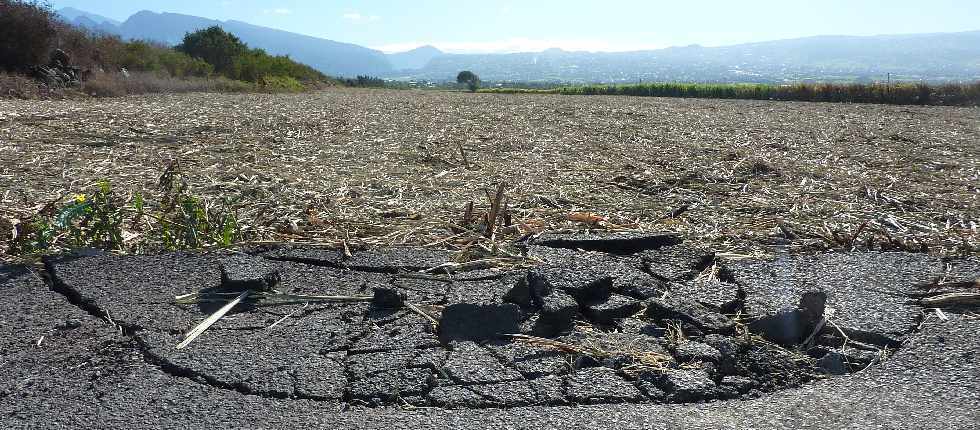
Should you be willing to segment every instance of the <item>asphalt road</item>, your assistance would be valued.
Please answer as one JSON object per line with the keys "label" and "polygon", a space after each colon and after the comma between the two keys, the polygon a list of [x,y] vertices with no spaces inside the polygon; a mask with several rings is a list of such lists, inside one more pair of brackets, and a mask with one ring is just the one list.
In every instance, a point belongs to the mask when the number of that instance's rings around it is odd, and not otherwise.
{"label": "asphalt road", "polygon": [[[208,304],[175,306],[174,296],[202,290],[219,291],[235,257],[259,271],[270,270],[282,277],[275,288],[292,294],[371,295],[372,288],[383,286],[405,293],[408,301],[433,312],[451,303],[499,303],[524,276],[488,270],[464,274],[451,280],[400,276],[397,269],[431,267],[443,260],[439,254],[426,254],[415,267],[407,250],[379,251],[347,262],[328,251],[278,250],[254,256],[176,254],[132,257],[96,256],[48,260],[47,275],[22,267],[0,268],[0,334],[0,428],[388,428],[758,428],[917,428],[958,429],[980,428],[980,316],[968,309],[923,310],[912,297],[918,288],[945,274],[948,280],[977,279],[977,261],[946,261],[914,254],[839,254],[785,258],[771,262],[723,262],[727,278],[718,283],[698,284],[697,276],[707,261],[688,250],[668,246],[628,255],[538,249],[558,274],[546,279],[571,295],[581,286],[616,285],[644,271],[669,291],[683,283],[685,295],[708,302],[719,288],[742,288],[749,294],[743,311],[764,313],[794,305],[792,298],[813,288],[827,292],[827,304],[840,312],[835,324],[851,333],[876,333],[901,345],[890,357],[845,375],[789,383],[725,398],[723,381],[737,374],[761,380],[759,375],[709,366],[707,371],[718,384],[705,389],[716,399],[685,404],[669,393],[649,391],[615,364],[562,366],[570,356],[504,342],[441,341],[425,319],[408,310],[381,310],[368,303],[247,306],[220,321],[184,350],[175,349],[183,334],[209,313]],[[589,334],[578,327],[555,338],[569,344],[586,337],[615,349],[620,335]],[[677,346],[651,335],[651,347],[681,363]],[[604,273],[627,273],[606,283],[590,280],[586,266]],[[637,338],[632,317],[618,320],[619,332]],[[545,313],[522,308],[521,330]],[[663,274],[678,274],[671,283],[659,278]],[[579,274],[572,280],[563,270]]]}

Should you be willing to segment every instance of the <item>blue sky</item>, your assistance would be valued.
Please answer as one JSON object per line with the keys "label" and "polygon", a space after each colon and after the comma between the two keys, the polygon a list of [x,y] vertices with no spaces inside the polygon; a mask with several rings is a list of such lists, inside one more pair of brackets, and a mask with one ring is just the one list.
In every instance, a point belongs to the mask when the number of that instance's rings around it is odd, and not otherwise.
{"label": "blue sky", "polygon": [[426,1],[371,0],[359,1],[324,0],[51,0],[55,8],[69,6],[121,20],[140,10],[181,13],[223,20],[233,19],[334,40],[355,43],[392,52],[429,44],[451,52],[500,52],[537,51],[553,47],[570,50],[617,51],[695,44],[710,46],[827,34],[861,35],[980,30],[980,0],[832,0],[810,1],[786,0],[698,0],[676,1],[609,0],[605,1],[547,0],[465,2],[444,0]]}

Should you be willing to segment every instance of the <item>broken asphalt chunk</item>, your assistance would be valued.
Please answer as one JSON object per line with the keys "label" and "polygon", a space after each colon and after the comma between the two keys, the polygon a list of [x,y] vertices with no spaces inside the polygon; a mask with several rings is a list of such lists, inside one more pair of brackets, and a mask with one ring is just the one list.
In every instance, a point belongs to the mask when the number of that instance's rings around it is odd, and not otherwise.
{"label": "broken asphalt chunk", "polygon": [[561,291],[557,291],[543,298],[543,303],[537,320],[533,330],[536,335],[543,337],[553,337],[561,333],[571,330],[574,326],[574,320],[579,314],[579,304],[569,295]]}
{"label": "broken asphalt chunk", "polygon": [[642,265],[645,271],[652,275],[667,281],[678,281],[688,279],[692,279],[711,264],[714,259],[714,254],[710,251],[681,244],[647,252],[642,253]]}
{"label": "broken asphalt chunk", "polygon": [[588,306],[585,311],[585,316],[591,320],[600,324],[604,324],[609,325],[613,324],[618,320],[632,316],[642,311],[644,307],[643,303],[637,300],[614,294],[609,297],[609,299],[602,303]]}
{"label": "broken asphalt chunk", "polygon": [[798,306],[793,309],[783,309],[772,315],[765,316],[747,325],[751,332],[758,334],[767,340],[784,346],[797,345],[803,342],[814,330],[823,317],[827,296],[822,290],[804,293]]}
{"label": "broken asphalt chunk", "polygon": [[650,301],[645,315],[657,321],[675,320],[690,324],[705,332],[722,333],[730,333],[734,328],[734,322],[726,316],[711,310],[690,298],[682,297],[670,297],[663,300],[655,299]]}
{"label": "broken asphalt chunk", "polygon": [[571,234],[553,234],[545,233],[533,240],[532,244],[548,247],[556,248],[579,249],[587,251],[598,251],[612,254],[625,255],[633,254],[644,251],[653,250],[681,243],[679,236],[673,233],[593,233]]}
{"label": "broken asphalt chunk", "polygon": [[404,293],[393,289],[376,287],[373,290],[373,297],[371,301],[372,307],[380,309],[398,309],[405,305],[407,297]]}
{"label": "broken asphalt chunk", "polygon": [[[533,268],[527,275],[527,288],[530,294],[531,304],[540,307],[544,305],[545,298],[556,292],[564,292],[570,295],[578,302],[584,305],[591,303],[598,303],[607,299],[611,293],[612,281],[611,277],[592,270],[582,270],[560,267]],[[522,287],[519,283],[509,296],[523,295]],[[519,300],[523,300],[522,296]]]}
{"label": "broken asphalt chunk", "polygon": [[486,305],[463,303],[448,305],[444,308],[439,326],[439,340],[444,344],[454,341],[475,341],[480,342],[495,339],[504,334],[517,334],[520,329],[521,313],[518,306],[510,303],[504,304]]}
{"label": "broken asphalt chunk", "polygon": [[220,261],[221,275],[221,289],[229,291],[242,291],[246,290],[268,292],[273,290],[282,280],[277,264],[261,258],[241,255],[225,258]]}
{"label": "broken asphalt chunk", "polygon": [[604,367],[596,367],[579,370],[569,377],[566,384],[566,394],[569,400],[575,403],[584,404],[609,403],[631,403],[641,401],[643,396],[637,388],[618,374],[615,370]]}
{"label": "broken asphalt chunk", "polygon": [[638,383],[641,387],[648,386],[646,390],[653,391],[659,390],[665,393],[668,401],[677,403],[686,402],[693,402],[707,400],[717,396],[717,386],[705,370],[699,369],[692,370],[673,370],[665,373],[653,372],[642,372],[638,378]]}

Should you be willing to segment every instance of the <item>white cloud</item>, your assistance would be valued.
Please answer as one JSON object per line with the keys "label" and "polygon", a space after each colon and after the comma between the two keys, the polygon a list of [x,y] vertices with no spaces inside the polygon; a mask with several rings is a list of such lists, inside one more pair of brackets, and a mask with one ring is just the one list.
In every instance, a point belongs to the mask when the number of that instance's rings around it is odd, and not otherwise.
{"label": "white cloud", "polygon": [[293,13],[294,12],[290,9],[284,8],[278,8],[274,9],[267,9],[263,10],[263,13],[268,15],[272,14],[277,15],[289,15]]}
{"label": "white cloud", "polygon": [[426,45],[432,45],[445,52],[452,53],[497,53],[538,52],[552,48],[557,48],[569,51],[609,52],[620,52],[663,48],[665,45],[653,43],[641,44],[632,43],[625,44],[606,41],[585,39],[579,40],[538,39],[522,38],[513,38],[492,41],[474,42],[417,42],[397,43],[378,46],[373,48],[387,53],[402,52]]}
{"label": "white cloud", "polygon": [[382,17],[375,15],[363,15],[357,12],[349,12],[342,15],[342,19],[343,18],[349,21],[356,22],[368,22],[379,21]]}

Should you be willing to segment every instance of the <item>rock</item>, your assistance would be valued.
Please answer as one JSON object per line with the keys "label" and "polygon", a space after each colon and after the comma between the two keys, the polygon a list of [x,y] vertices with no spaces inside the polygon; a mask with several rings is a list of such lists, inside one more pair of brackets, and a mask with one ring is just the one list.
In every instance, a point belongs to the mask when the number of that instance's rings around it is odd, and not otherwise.
{"label": "rock", "polygon": [[817,361],[816,365],[818,369],[829,375],[843,375],[848,373],[848,366],[845,358],[842,354],[832,351],[826,354]]}
{"label": "rock", "polygon": [[371,301],[372,307],[379,309],[400,309],[405,303],[407,298],[405,294],[396,290],[387,288],[375,287],[373,290],[373,297]]}
{"label": "rock", "polygon": [[273,263],[261,258],[246,256],[236,256],[222,259],[220,263],[221,273],[221,283],[222,289],[230,291],[243,291],[247,290],[258,291],[271,291],[281,282],[281,276],[278,267]]}
{"label": "rock", "polygon": [[820,291],[804,293],[796,309],[783,309],[774,314],[763,317],[749,324],[749,330],[760,335],[767,340],[784,346],[797,345],[803,342],[814,330],[816,326],[822,318],[824,312],[826,300],[826,294]]}
{"label": "rock", "polygon": [[643,305],[640,301],[613,294],[609,299],[602,303],[588,306],[585,312],[586,317],[595,322],[608,325],[614,324],[617,320],[633,316],[643,310]]}
{"label": "rock", "polygon": [[515,334],[520,333],[521,312],[518,306],[513,304],[483,305],[461,303],[447,306],[443,311],[439,326],[439,338],[442,343],[447,344],[453,341],[475,341],[479,342],[496,339],[503,334]]}
{"label": "rock", "polygon": [[646,312],[647,316],[657,321],[670,320],[676,320],[690,324],[705,332],[722,333],[731,333],[734,329],[734,322],[727,317],[711,310],[691,299],[680,297],[671,297],[664,300],[655,299],[650,301]]}
{"label": "rock", "polygon": [[675,356],[678,361],[682,363],[689,362],[705,362],[717,364],[721,362],[723,357],[720,351],[704,343],[692,341],[686,341],[679,344],[675,350]]}

